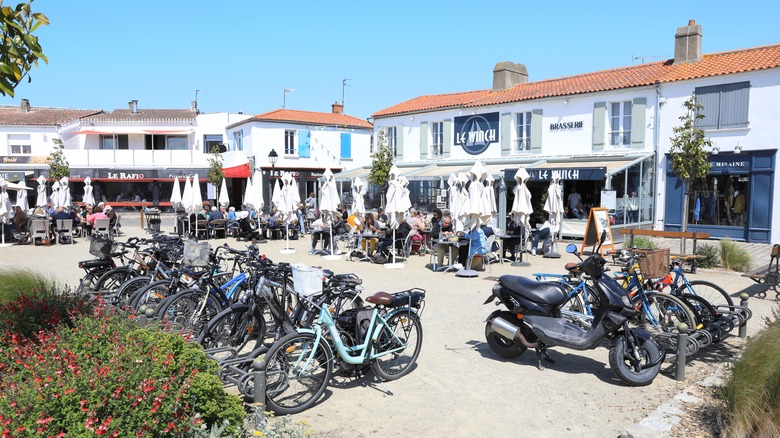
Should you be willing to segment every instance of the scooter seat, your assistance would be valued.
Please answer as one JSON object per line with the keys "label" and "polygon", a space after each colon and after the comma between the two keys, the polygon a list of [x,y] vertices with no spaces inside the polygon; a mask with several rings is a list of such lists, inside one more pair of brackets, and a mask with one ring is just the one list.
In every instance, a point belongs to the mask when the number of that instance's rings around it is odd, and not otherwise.
{"label": "scooter seat", "polygon": [[520,276],[508,275],[503,275],[498,279],[502,286],[524,298],[536,303],[555,307],[565,302],[568,297],[566,290],[562,285],[556,282],[541,282]]}

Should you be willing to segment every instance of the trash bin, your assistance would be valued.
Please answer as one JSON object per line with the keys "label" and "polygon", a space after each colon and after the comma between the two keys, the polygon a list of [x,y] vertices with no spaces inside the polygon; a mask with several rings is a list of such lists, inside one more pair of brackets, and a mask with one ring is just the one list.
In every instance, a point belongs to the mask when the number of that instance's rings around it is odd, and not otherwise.
{"label": "trash bin", "polygon": [[160,230],[161,219],[160,216],[161,211],[158,209],[151,208],[146,210],[147,230],[151,233],[158,233]]}

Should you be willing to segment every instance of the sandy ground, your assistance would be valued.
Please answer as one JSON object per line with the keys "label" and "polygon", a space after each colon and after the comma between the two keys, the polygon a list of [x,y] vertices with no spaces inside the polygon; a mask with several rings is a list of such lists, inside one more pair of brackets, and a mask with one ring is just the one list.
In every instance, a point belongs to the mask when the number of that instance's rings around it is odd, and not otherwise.
{"label": "sandy ground", "polygon": [[[398,271],[365,262],[329,261],[308,253],[309,238],[289,242],[296,254],[280,255],[284,241],[272,241],[262,245],[264,252],[274,261],[302,262],[330,268],[337,272],[352,272],[364,279],[364,296],[380,290],[394,292],[416,287],[427,290],[426,304],[422,317],[424,333],[423,347],[415,368],[409,375],[383,386],[370,375],[362,378],[335,378],[318,404],[310,410],[294,416],[293,420],[306,420],[317,435],[338,437],[431,436],[475,436],[498,437],[520,433],[538,436],[615,437],[626,426],[639,420],[686,385],[673,379],[673,370],[663,373],[649,387],[629,388],[614,380],[608,365],[608,351],[604,348],[583,352],[561,349],[550,350],[556,362],[543,371],[537,371],[532,351],[510,361],[491,353],[484,336],[485,317],[497,308],[494,304],[483,305],[494,282],[486,277],[508,274],[528,276],[536,272],[562,273],[565,262],[577,260],[565,252],[560,260],[530,257],[530,268],[496,264],[476,278],[458,278],[452,273],[433,273],[428,267],[429,257],[414,256]],[[0,258],[2,267],[24,267],[51,274],[69,284],[75,284],[81,276],[76,261],[90,258],[88,241],[76,238],[76,244],[45,247],[11,246],[0,248]],[[737,347],[728,346],[699,351],[687,368],[687,383],[706,375],[714,364],[735,353],[742,341],[736,340]],[[720,285],[736,297],[742,290],[754,294],[762,288],[738,274],[702,270],[691,278],[706,279]],[[777,302],[752,297],[750,305],[755,315],[748,325],[748,335],[755,333],[762,325],[761,320]],[[138,219],[128,213],[123,215],[125,237],[145,234]],[[247,243],[221,238],[210,242],[243,248]],[[172,222],[164,220],[163,231],[172,231]]]}

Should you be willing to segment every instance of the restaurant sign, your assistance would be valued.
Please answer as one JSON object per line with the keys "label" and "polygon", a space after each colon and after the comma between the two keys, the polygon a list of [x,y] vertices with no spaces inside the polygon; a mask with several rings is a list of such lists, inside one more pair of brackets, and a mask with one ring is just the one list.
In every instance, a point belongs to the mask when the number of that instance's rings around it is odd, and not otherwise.
{"label": "restaurant sign", "polygon": [[491,144],[499,141],[499,112],[456,117],[454,119],[455,144],[462,146],[465,151],[471,155],[478,155],[484,152]]}
{"label": "restaurant sign", "polygon": [[13,156],[0,156],[0,163],[5,164],[48,164],[48,156]]}
{"label": "restaurant sign", "polygon": [[[606,176],[606,167],[584,167],[580,168],[547,168],[527,169],[531,180],[536,181],[548,181],[552,180],[552,175],[554,171],[558,172],[561,180],[573,181],[574,180],[588,181],[597,180],[605,180]],[[505,180],[513,180],[517,170],[507,170],[505,176]]]}

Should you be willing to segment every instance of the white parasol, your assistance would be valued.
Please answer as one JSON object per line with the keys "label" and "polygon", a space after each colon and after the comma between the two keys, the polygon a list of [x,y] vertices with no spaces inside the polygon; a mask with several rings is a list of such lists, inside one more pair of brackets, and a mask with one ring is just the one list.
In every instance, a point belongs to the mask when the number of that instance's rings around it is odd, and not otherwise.
{"label": "white parasol", "polygon": [[7,186],[8,189],[13,189],[17,191],[16,206],[20,207],[24,211],[29,210],[29,205],[27,191],[32,190],[31,188],[27,187],[25,181],[23,180],[18,183],[8,183]]}
{"label": "white parasol", "polygon": [[51,200],[51,206],[52,210],[56,210],[57,207],[61,205],[59,195],[60,183],[59,181],[55,181],[52,186],[52,194],[50,198]]}
{"label": "white parasol", "polygon": [[226,178],[223,178],[222,183],[221,181],[220,192],[218,198],[218,202],[222,207],[226,208],[229,206],[230,202],[227,189],[226,184],[227,183]]}
{"label": "white parasol", "polygon": [[203,205],[201,189],[198,174],[194,174],[192,181],[191,190],[191,207],[190,205],[191,212],[196,214],[195,229],[195,236],[197,236],[199,231],[198,226],[197,214],[203,209]]}
{"label": "white parasol", "polygon": [[293,218],[297,217],[296,211],[300,198],[297,185],[294,178],[290,173],[285,171],[281,178],[283,185],[280,190],[279,199],[277,206],[278,211],[282,214],[283,222],[285,228],[286,246],[280,252],[284,254],[290,253],[294,253],[295,249],[289,247],[289,225]]}
{"label": "white parasol", "polygon": [[183,191],[181,197],[181,204],[183,209],[188,213],[192,213],[192,186],[189,175],[188,177],[187,175],[184,185]]}
{"label": "white parasol", "polygon": [[498,209],[497,209],[495,193],[494,182],[495,181],[491,173],[487,175],[484,181],[485,186],[484,186],[482,195],[483,205],[484,211],[489,213],[490,215],[487,220],[482,223],[486,224],[493,219],[494,219],[497,213]]}
{"label": "white parasol", "polygon": [[519,167],[515,175],[515,179],[517,184],[513,191],[514,195],[514,199],[510,213],[512,220],[518,225],[522,225],[526,230],[526,234],[530,228],[530,216],[533,212],[531,200],[532,196],[526,184],[530,177],[527,171],[524,167]]}
{"label": "white parasol", "polygon": [[[254,187],[251,176],[246,179],[246,184],[243,198],[243,202],[244,206],[248,209],[254,206],[254,202],[255,196],[254,191]],[[257,180],[256,176],[254,180]]]}
{"label": "white parasol", "polygon": [[323,175],[323,181],[320,187],[320,194],[321,194],[319,207],[323,221],[331,224],[330,241],[331,254],[332,256],[334,251],[333,240],[333,228],[332,230],[333,219],[339,215],[338,209],[339,199],[337,184],[332,171],[327,167]]}
{"label": "white parasol", "polygon": [[42,175],[37,178],[38,185],[37,190],[36,206],[46,207],[48,203],[47,201],[46,184],[46,178]]}
{"label": "white parasol", "polygon": [[352,211],[354,213],[361,213],[365,211],[365,207],[363,198],[362,193],[363,185],[363,181],[358,177],[356,177],[353,182],[352,189],[352,198],[353,196]]}
{"label": "white parasol", "polygon": [[0,231],[2,234],[2,244],[5,245],[5,230],[6,224],[10,222],[12,210],[6,188],[6,183],[4,179],[0,177],[0,222],[2,222],[2,231]]}
{"label": "white parasol", "polygon": [[271,200],[272,206],[277,208],[278,211],[281,200],[282,191],[281,180],[277,178],[273,186],[273,190]]}
{"label": "white parasol", "polygon": [[[178,177],[175,177],[173,182],[172,193],[170,199],[173,208],[176,209],[179,204],[182,204],[182,194],[180,189],[180,185]],[[85,189],[86,192],[86,186]]]}
{"label": "white parasol", "polygon": [[251,189],[250,197],[248,202],[259,212],[263,210],[264,206],[263,191],[263,178],[262,173],[260,169],[256,169],[255,173],[253,177],[253,182],[248,182],[248,189]]}
{"label": "white parasol", "polygon": [[453,223],[453,229],[456,231],[462,231],[462,226],[460,226],[460,215],[463,209],[463,205],[465,200],[462,195],[460,179],[457,173],[451,173],[448,179],[448,201],[449,199],[448,207]]}
{"label": "white parasol", "polygon": [[[560,179],[560,171],[552,171],[552,179],[548,191],[547,201],[545,201],[544,210],[549,213],[549,218],[551,235],[554,242],[560,228],[561,221],[564,210],[562,193],[562,189],[559,183]],[[543,256],[557,258],[561,255],[554,253],[549,253]]]}
{"label": "white parasol", "polygon": [[60,181],[60,186],[58,196],[58,205],[70,210],[72,200],[70,192],[69,181],[68,177],[63,177]]}
{"label": "white parasol", "polygon": [[411,205],[409,197],[408,180],[401,174],[394,163],[389,172],[388,185],[388,190],[386,196],[387,203],[385,210],[389,220],[389,226],[393,231],[391,253],[393,256],[393,263],[388,263],[384,265],[387,269],[402,268],[404,265],[396,263],[396,252],[395,247],[396,231]]}
{"label": "white parasol", "polygon": [[[86,177],[84,181],[85,185],[83,198],[82,200],[85,205],[89,204],[90,205],[94,205],[95,201],[93,193],[93,188],[91,185],[91,177]],[[176,185],[178,188],[178,181],[176,181]]]}
{"label": "white parasol", "polygon": [[[466,202],[464,204],[464,209],[461,213],[465,230],[471,231],[477,228],[485,221],[490,218],[491,214],[487,211],[483,199],[485,172],[484,167],[480,161],[476,161],[468,173],[468,177],[470,181],[468,185]],[[476,272],[470,269],[471,263],[471,248],[473,237],[471,232],[469,242],[469,256],[466,267],[456,273],[456,276],[463,277],[471,277],[478,276]]]}

